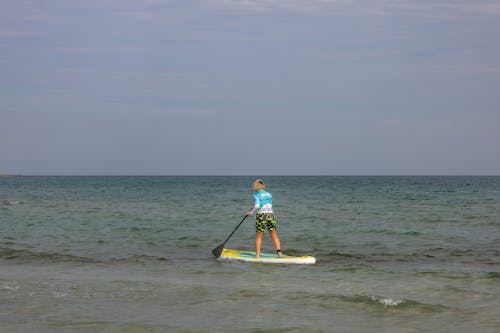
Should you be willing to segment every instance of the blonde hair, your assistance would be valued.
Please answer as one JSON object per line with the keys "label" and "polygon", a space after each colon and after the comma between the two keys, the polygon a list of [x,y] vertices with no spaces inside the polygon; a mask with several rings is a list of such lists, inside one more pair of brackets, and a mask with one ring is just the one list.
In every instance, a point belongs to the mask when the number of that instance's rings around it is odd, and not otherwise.
{"label": "blonde hair", "polygon": [[257,191],[264,190],[266,187],[264,181],[262,179],[258,179],[254,181],[254,189]]}

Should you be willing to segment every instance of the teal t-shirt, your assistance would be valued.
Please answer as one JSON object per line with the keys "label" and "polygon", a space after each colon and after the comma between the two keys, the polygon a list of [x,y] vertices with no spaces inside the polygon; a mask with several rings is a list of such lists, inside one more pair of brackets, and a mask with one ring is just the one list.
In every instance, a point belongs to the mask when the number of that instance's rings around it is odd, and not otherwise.
{"label": "teal t-shirt", "polygon": [[252,211],[252,213],[258,212],[261,213],[271,213],[273,212],[272,205],[272,194],[264,190],[262,190],[257,192],[253,194],[254,203],[254,207]]}

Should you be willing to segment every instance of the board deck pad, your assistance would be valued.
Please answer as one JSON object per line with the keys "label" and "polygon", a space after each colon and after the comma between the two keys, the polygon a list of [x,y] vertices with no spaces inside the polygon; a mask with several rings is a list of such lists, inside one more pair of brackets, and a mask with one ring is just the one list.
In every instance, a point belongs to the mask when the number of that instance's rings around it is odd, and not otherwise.
{"label": "board deck pad", "polygon": [[312,264],[316,263],[315,257],[309,256],[291,256],[285,255],[282,257],[280,257],[276,254],[265,253],[261,253],[259,258],[255,258],[255,252],[234,250],[224,248],[224,249],[219,259],[226,260],[234,260],[248,262],[268,263],[293,264]]}

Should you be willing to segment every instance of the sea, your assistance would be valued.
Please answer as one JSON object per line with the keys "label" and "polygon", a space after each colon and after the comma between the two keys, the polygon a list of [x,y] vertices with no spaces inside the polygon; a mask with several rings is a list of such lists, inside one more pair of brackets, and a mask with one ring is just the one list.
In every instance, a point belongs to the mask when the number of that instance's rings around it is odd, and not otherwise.
{"label": "sea", "polygon": [[[273,197],[282,249],[287,255],[314,255],[318,262],[314,265],[278,265],[220,261],[212,257],[211,250],[224,241],[252,205],[252,176],[17,176],[0,178],[0,332],[399,332],[500,332],[500,177],[446,176],[263,176]],[[227,243],[228,248],[252,251],[255,237],[254,220],[248,218]],[[263,252],[274,252],[270,238],[265,234]]]}

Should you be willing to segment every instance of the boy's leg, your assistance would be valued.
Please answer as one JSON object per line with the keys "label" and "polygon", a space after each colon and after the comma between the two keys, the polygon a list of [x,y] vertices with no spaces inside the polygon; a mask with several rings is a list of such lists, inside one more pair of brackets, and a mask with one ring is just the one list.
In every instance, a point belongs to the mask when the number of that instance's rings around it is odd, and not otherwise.
{"label": "boy's leg", "polygon": [[280,240],[277,233],[277,222],[274,214],[268,214],[266,217],[266,225],[270,233],[271,238],[277,251],[278,256],[283,256],[283,254],[281,251],[281,247]]}
{"label": "boy's leg", "polygon": [[255,246],[256,258],[259,258],[260,254],[261,246],[262,242],[262,238],[264,233],[262,232],[257,231],[256,233]]}
{"label": "boy's leg", "polygon": [[264,234],[266,226],[265,222],[265,218],[264,214],[260,213],[259,212],[256,216],[256,233],[255,246],[256,258],[259,258],[260,254],[261,247],[263,234]]}
{"label": "boy's leg", "polygon": [[[280,241],[276,230],[274,230],[269,232],[275,247],[277,251],[281,249]],[[280,257],[284,255],[283,254],[280,250],[278,253],[278,254]]]}

